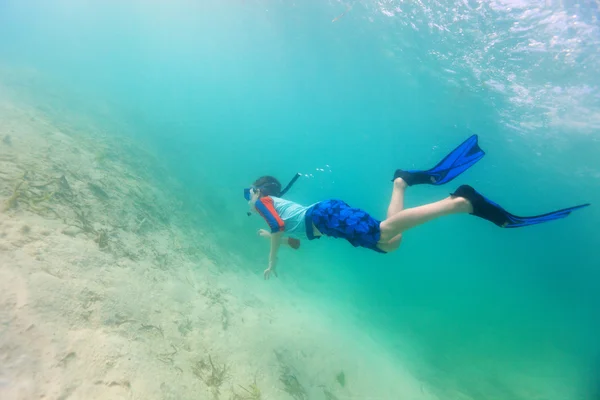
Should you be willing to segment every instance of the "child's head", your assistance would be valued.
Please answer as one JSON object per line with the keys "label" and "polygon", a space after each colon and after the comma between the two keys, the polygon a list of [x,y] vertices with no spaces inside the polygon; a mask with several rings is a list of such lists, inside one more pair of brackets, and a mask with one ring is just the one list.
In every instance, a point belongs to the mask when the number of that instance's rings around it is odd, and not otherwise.
{"label": "child's head", "polygon": [[282,197],[300,177],[302,175],[298,172],[287,185],[286,187],[282,189],[281,183],[275,178],[271,176],[264,176],[257,179],[250,188],[244,188],[244,196],[247,201],[251,202],[255,202],[258,198],[268,196]]}
{"label": "child's head", "polygon": [[264,176],[259,178],[254,182],[252,186],[259,191],[260,197],[269,196],[280,196],[281,190],[282,190],[281,183],[275,178],[271,176]]}
{"label": "child's head", "polygon": [[271,176],[263,176],[258,179],[254,182],[250,188],[244,189],[244,196],[248,201],[253,203],[259,198],[267,196],[274,196],[279,197],[281,194],[281,185],[279,181],[275,178]]}

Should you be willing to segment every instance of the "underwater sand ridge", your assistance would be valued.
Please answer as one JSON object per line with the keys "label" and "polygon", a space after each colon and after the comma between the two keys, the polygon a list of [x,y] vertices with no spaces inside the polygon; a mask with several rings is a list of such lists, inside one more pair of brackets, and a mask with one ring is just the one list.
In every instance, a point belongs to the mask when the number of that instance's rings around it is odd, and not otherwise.
{"label": "underwater sand ridge", "polygon": [[5,399],[279,399],[434,399],[404,370],[400,375],[391,361],[380,357],[378,346],[357,334],[342,338],[339,322],[326,319],[307,301],[301,310],[289,300],[286,287],[266,286],[258,275],[239,266],[241,259],[210,240],[209,227],[183,213],[174,193],[181,189],[151,154],[136,143],[106,134],[107,128],[97,126],[80,116],[71,124],[68,116],[54,114],[65,107],[48,106],[41,108],[9,98],[12,89],[3,86],[0,97],[0,398]]}

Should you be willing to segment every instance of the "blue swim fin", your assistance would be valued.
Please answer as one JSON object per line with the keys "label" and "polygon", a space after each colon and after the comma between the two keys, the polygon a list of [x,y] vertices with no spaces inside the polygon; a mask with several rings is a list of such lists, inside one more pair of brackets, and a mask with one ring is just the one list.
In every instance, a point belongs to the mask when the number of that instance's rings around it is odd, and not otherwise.
{"label": "blue swim fin", "polygon": [[466,185],[462,185],[451,195],[465,198],[470,202],[473,207],[473,215],[492,222],[498,226],[505,228],[516,228],[533,225],[559,219],[565,218],[573,211],[589,206],[591,204],[584,204],[536,216],[524,217],[517,216],[508,212],[496,203],[488,199],[470,186]]}
{"label": "blue swim fin", "polygon": [[473,135],[455,149],[434,167],[428,170],[423,171],[419,170],[403,170],[399,169],[395,172],[394,179],[400,177],[410,186],[417,184],[424,184],[441,185],[449,182],[468,169],[483,157],[486,153],[478,146],[478,135]]}

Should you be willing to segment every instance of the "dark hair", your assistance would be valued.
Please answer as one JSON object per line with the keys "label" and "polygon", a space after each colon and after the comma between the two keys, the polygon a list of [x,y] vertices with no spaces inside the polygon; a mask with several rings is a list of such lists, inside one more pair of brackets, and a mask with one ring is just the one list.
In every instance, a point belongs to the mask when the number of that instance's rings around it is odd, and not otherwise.
{"label": "dark hair", "polygon": [[280,195],[282,189],[281,184],[277,179],[271,176],[264,176],[257,179],[252,185],[261,191],[261,195],[266,196],[276,196],[276,197]]}

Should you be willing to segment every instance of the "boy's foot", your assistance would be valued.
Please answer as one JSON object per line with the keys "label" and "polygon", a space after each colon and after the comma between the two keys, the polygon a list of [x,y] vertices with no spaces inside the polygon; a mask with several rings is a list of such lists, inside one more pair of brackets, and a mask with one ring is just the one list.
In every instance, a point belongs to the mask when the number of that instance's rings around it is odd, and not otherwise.
{"label": "boy's foot", "polygon": [[492,222],[501,227],[506,227],[509,222],[506,211],[498,205],[488,200],[469,185],[462,185],[451,195],[467,199],[471,205],[473,210],[471,214]]}
{"label": "boy's foot", "polygon": [[573,211],[589,206],[589,204],[585,204],[552,212],[536,216],[526,217],[521,217],[510,213],[494,202],[488,199],[469,185],[461,185],[452,195],[467,199],[471,204],[473,211],[471,214],[481,218],[492,222],[498,226],[505,228],[517,228],[537,224],[567,217]]}
{"label": "boy's foot", "polygon": [[478,139],[477,135],[473,135],[455,149],[434,167],[428,170],[405,170],[397,169],[394,175],[394,179],[401,178],[410,186],[418,184],[424,184],[441,185],[449,182],[468,169],[483,157],[486,153],[478,146]]}

